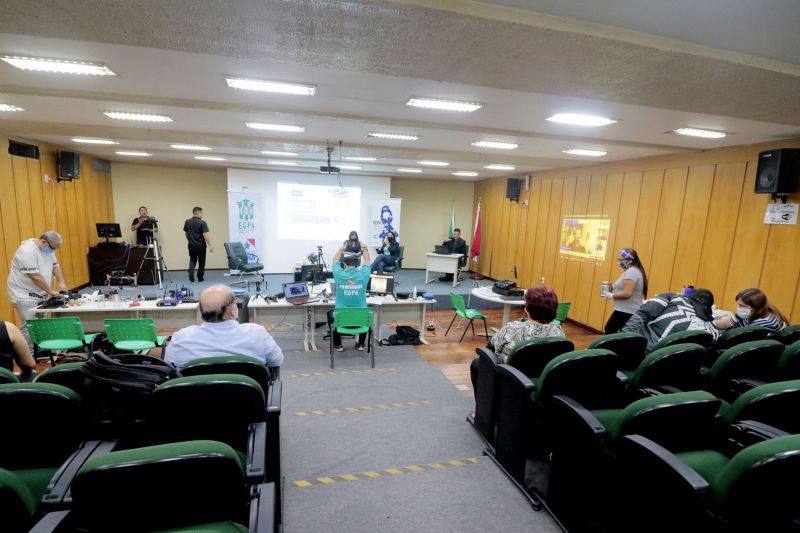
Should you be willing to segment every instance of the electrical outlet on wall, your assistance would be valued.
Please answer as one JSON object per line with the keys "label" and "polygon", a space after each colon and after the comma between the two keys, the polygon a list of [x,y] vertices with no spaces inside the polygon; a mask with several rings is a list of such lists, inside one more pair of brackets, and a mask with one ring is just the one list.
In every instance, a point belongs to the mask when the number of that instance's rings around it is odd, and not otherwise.
{"label": "electrical outlet on wall", "polygon": [[44,177],[44,181],[45,183],[49,183],[51,178],[50,179],[49,175],[45,174]]}

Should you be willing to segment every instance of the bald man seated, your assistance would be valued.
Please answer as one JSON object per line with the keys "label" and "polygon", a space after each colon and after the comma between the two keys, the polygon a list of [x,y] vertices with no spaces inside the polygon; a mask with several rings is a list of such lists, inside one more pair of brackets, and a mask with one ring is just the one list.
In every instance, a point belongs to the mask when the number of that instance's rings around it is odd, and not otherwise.
{"label": "bald man seated", "polygon": [[203,324],[186,327],[176,332],[166,350],[165,360],[179,368],[193,360],[212,356],[239,355],[252,357],[271,367],[280,367],[284,358],[282,351],[263,326],[250,323],[239,324],[238,319],[238,310],[232,290],[227,285],[213,285],[200,294],[199,303]]}

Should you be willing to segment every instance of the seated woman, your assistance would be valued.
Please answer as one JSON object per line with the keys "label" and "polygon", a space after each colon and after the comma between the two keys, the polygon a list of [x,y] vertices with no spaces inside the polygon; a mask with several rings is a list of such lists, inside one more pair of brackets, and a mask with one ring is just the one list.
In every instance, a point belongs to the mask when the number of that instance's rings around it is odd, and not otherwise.
{"label": "seated woman", "polygon": [[396,240],[394,233],[388,232],[384,241],[381,247],[377,249],[378,255],[371,265],[371,271],[374,273],[383,274],[386,266],[394,266],[400,254],[400,247]]}
{"label": "seated woman", "polygon": [[0,367],[13,371],[15,362],[22,372],[20,377],[22,381],[30,381],[35,375],[36,362],[31,354],[29,347],[23,335],[14,323],[0,321]]}
{"label": "seated woman", "polygon": [[[551,323],[555,318],[558,305],[558,298],[553,290],[543,286],[537,286],[526,290],[525,297],[524,318],[517,321],[512,321],[503,326],[491,339],[490,346],[500,358],[502,363],[506,362],[507,357],[518,343],[528,339],[542,337],[564,337],[565,335],[560,325]],[[470,373],[473,389],[477,388],[479,358],[475,358],[470,365]]]}
{"label": "seated woman", "polygon": [[756,288],[750,288],[742,291],[736,295],[737,310],[734,316],[730,318],[722,318],[714,320],[714,325],[721,330],[752,325],[761,326],[773,333],[783,329],[788,323],[787,318],[774,306],[770,305],[764,292]]}

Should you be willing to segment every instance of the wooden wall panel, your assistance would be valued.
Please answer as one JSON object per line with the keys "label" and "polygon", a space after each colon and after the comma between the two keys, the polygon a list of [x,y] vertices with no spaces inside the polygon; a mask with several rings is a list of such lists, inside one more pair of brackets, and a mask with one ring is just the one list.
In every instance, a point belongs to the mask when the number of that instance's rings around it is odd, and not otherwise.
{"label": "wooden wall panel", "polygon": [[542,276],[544,279],[544,284],[555,289],[556,281],[555,277],[556,261],[558,257],[560,230],[560,218],[562,199],[564,195],[565,180],[553,180],[551,187],[550,206],[547,221],[547,235],[545,241]]}
{"label": "wooden wall panel", "polygon": [[[564,187],[561,198],[561,204],[558,216],[555,222],[554,226],[560,229],[560,219],[573,214],[573,210],[577,181],[577,177],[563,179]],[[569,264],[569,259],[557,253],[555,260],[553,278],[554,282],[551,287],[560,295],[564,295],[567,268]],[[559,246],[558,237],[557,237],[555,245],[557,251]],[[570,301],[564,297],[562,301]]]}
{"label": "wooden wall panel", "polygon": [[[55,148],[39,143],[40,160],[29,159],[0,153],[0,285],[0,289],[5,295],[8,270],[12,258],[21,241],[33,237],[39,237],[44,231],[53,230],[60,232],[65,242],[57,255],[67,282],[72,287],[88,283],[87,247],[96,242],[94,222],[113,220],[113,200],[110,172],[98,173],[93,170],[91,157],[82,155],[81,178],[72,182],[56,182]],[[0,320],[18,320],[7,298],[0,298]],[[7,146],[8,138],[0,136],[0,146]],[[50,178],[45,183],[45,174]]]}
{"label": "wooden wall panel", "polygon": [[[788,317],[793,313],[793,308],[796,298],[800,298],[800,249],[796,226],[781,225],[771,226],[765,254],[761,266],[760,280],[757,286],[766,293],[770,303],[778,308]],[[795,319],[793,323],[800,323],[800,316]],[[799,314],[800,309],[796,309]]]}
{"label": "wooden wall panel", "polygon": [[[795,291],[795,295],[794,302],[791,309],[791,316],[788,315],[792,324],[800,324],[800,280],[798,280],[798,284]],[[786,310],[783,311],[786,312]]]}
{"label": "wooden wall panel", "polygon": [[522,253],[522,269],[521,276],[522,286],[526,287],[530,287],[536,284],[532,271],[533,267],[534,252],[538,244],[537,239],[537,225],[539,221],[539,208],[541,200],[541,194],[542,182],[537,180],[531,183],[526,210],[526,219],[525,228],[520,231],[524,234],[524,238],[519,242],[518,258]]}
{"label": "wooden wall panel", "polygon": [[609,280],[615,260],[617,251],[614,247],[615,238],[618,231],[620,205],[622,197],[624,175],[620,173],[613,173],[606,176],[602,212],[602,214],[611,220],[608,244],[605,260],[597,263],[595,267],[592,282],[588,291],[590,295],[589,308],[586,324],[596,329],[602,330],[605,323],[605,309],[610,305],[599,296],[599,287],[601,282]]}
{"label": "wooden wall panel", "polygon": [[552,180],[541,180],[541,188],[539,195],[538,217],[536,223],[536,234],[533,252],[531,271],[532,285],[542,284],[543,283],[547,284],[550,280],[544,280],[544,269],[545,249],[546,241],[549,235],[548,230],[549,211],[551,204],[551,195],[553,184]]}
{"label": "wooden wall panel", "polygon": [[654,244],[655,232],[657,226],[664,170],[646,170],[643,175],[642,184],[638,205],[636,227],[634,235],[633,246],[637,251],[643,264],[650,266]]}
{"label": "wooden wall panel", "polygon": [[[571,302],[576,311],[579,306],[576,301],[580,270],[583,263],[588,262],[585,259],[569,258],[564,281],[564,288],[558,293],[560,301]],[[562,214],[562,216],[575,215],[580,216],[589,214],[587,209],[592,180],[591,176],[583,176],[577,179],[576,185],[575,196],[571,212]],[[574,310],[570,310],[570,314],[574,314]]]}
{"label": "wooden wall panel", "polygon": [[696,285],[701,251],[705,234],[706,224],[714,179],[715,165],[704,165],[689,168],[685,195],[670,285],[672,289],[688,285]]}
{"label": "wooden wall panel", "polygon": [[670,286],[671,276],[679,231],[688,172],[688,168],[677,168],[675,169],[667,169],[664,174],[659,207],[659,212],[650,264],[649,277],[649,284],[652,288],[654,294],[672,291],[676,288]]}
{"label": "wooden wall panel", "polygon": [[[576,308],[575,313],[571,312],[572,318],[582,323],[593,325],[589,319],[589,312],[591,303],[594,298],[600,299],[597,291],[592,291],[596,269],[603,262],[594,260],[585,260],[580,262],[576,295],[573,300]],[[604,196],[607,179],[604,174],[596,174],[592,176],[588,204],[586,210],[587,215],[594,216],[600,216],[604,214]]]}
{"label": "wooden wall panel", "polygon": [[525,254],[527,234],[527,219],[530,211],[530,190],[525,190],[524,181],[524,177],[521,181],[521,189],[519,199],[516,206],[512,205],[512,212],[509,224],[508,242],[512,249],[509,256],[513,259],[513,266],[516,270],[516,274],[515,278],[519,286],[525,286],[529,283],[524,278],[524,272]]}
{"label": "wooden wall panel", "polygon": [[511,261],[510,254],[511,250],[508,241],[508,233],[510,213],[513,202],[505,198],[505,183],[501,181],[496,184],[494,195],[496,204],[500,214],[500,223],[493,232],[495,242],[494,247],[495,253],[493,253],[491,270],[493,279],[510,279],[513,275],[510,271],[510,266]]}

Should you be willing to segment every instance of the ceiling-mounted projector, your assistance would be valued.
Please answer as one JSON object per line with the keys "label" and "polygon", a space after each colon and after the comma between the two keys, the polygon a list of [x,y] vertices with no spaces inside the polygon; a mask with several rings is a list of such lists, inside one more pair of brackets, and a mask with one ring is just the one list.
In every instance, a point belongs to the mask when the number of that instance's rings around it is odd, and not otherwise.
{"label": "ceiling-mounted projector", "polygon": [[335,166],[331,166],[330,164],[328,165],[324,165],[319,167],[320,173],[329,174],[336,173],[336,174],[340,173],[340,168]]}

